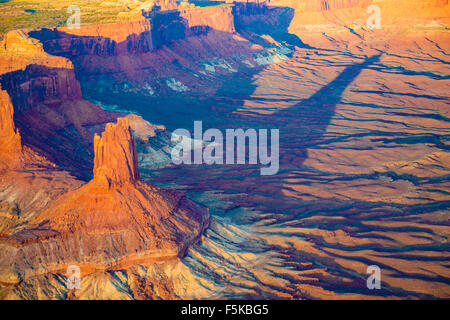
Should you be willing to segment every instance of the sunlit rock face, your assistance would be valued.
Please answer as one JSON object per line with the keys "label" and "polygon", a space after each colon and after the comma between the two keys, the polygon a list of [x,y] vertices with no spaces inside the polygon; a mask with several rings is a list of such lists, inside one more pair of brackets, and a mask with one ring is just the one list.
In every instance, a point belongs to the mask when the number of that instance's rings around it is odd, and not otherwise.
{"label": "sunlit rock face", "polygon": [[185,9],[180,8],[180,16],[184,18],[190,29],[202,28],[207,27],[213,30],[233,33],[235,30],[233,10],[233,6],[224,6],[216,7],[215,6],[202,8],[200,7],[183,8]]}
{"label": "sunlit rock face", "polygon": [[4,257],[0,265],[2,282],[13,284],[20,279],[33,277],[50,272],[62,271],[70,265],[77,265],[89,274],[93,269],[126,268],[137,263],[147,264],[182,257],[188,247],[198,240],[208,223],[208,214],[206,209],[197,205],[178,192],[163,190],[140,181],[137,169],[136,153],[127,118],[119,118],[117,124],[107,125],[102,137],[95,138],[95,158],[94,179],[82,187],[64,194],[36,218],[30,222],[28,227],[3,239],[0,248]]}
{"label": "sunlit rock face", "polygon": [[0,90],[0,188],[2,195],[0,202],[5,207],[0,212],[7,213],[0,218],[0,236],[9,235],[22,227],[22,223],[44,209],[52,199],[72,188],[79,187],[80,183],[62,169],[57,170],[54,164],[22,142],[21,134],[14,121],[14,107],[9,94],[6,90]]}
{"label": "sunlit rock face", "polygon": [[81,90],[79,84],[76,80],[73,68],[50,68],[33,64],[26,67],[25,70],[20,70],[8,73],[1,76],[1,82],[3,87],[12,97],[13,104],[15,105],[18,114],[28,111],[34,106],[41,104],[50,104],[58,101],[77,100],[81,100]]}
{"label": "sunlit rock face", "polygon": [[33,64],[57,68],[73,68],[72,63],[68,60],[64,58],[51,55],[44,51],[42,43],[31,37],[23,31],[19,30],[15,31],[11,31],[4,35],[3,36],[0,42],[0,72],[1,74],[22,69],[31,64]]}
{"label": "sunlit rock face", "polygon": [[[0,299],[190,299],[197,298],[333,299],[450,298],[448,264],[450,155],[448,151],[449,77],[448,1],[321,1],[273,0],[267,3],[197,8],[185,4],[178,7],[179,13],[155,8],[155,2],[142,7],[153,24],[141,16],[135,21],[86,25],[79,29],[60,28],[7,34],[0,48],[1,81],[12,103],[2,102],[2,136],[14,146],[21,140],[25,159],[19,168],[0,170]],[[170,159],[170,133],[146,121],[162,124],[169,129],[188,128],[197,119],[214,128],[280,128],[280,173],[264,178],[254,166],[172,166]],[[82,269],[81,290],[68,291],[66,269],[71,264]],[[369,30],[367,8],[374,3],[381,8],[382,30]],[[381,290],[370,290],[366,284],[370,264],[381,267]],[[180,189],[202,206],[186,198],[182,192],[162,188]],[[70,174],[83,173],[83,182]]]}
{"label": "sunlit rock face", "polygon": [[107,124],[104,132],[101,137],[96,134],[94,138],[94,150],[95,154],[94,161],[94,180],[100,183],[104,183],[108,186],[122,185],[128,183],[135,183],[140,180],[139,176],[136,149],[134,141],[131,135],[128,118],[119,118],[117,124]]}
{"label": "sunlit rock face", "polygon": [[[299,7],[300,11],[302,8],[307,11],[318,11],[338,9],[349,8],[354,7],[361,4],[370,2],[367,0],[305,0]],[[297,1],[300,2],[302,1]]]}
{"label": "sunlit rock face", "polygon": [[[290,32],[309,42],[310,37],[314,37],[314,41],[320,40],[321,33],[347,40],[357,40],[356,33],[368,40],[382,36],[402,33],[409,33],[417,35],[422,30],[438,29],[448,24],[448,14],[449,8],[448,1],[444,0],[413,1],[403,0],[382,0],[378,1],[368,0],[316,0],[302,0],[298,1],[286,0],[273,0],[270,5],[279,6],[286,6],[294,9],[292,22],[288,26]],[[367,23],[368,18],[375,12],[368,7],[375,6],[379,9],[383,31],[374,30],[374,32],[364,33],[364,30],[368,30]]]}

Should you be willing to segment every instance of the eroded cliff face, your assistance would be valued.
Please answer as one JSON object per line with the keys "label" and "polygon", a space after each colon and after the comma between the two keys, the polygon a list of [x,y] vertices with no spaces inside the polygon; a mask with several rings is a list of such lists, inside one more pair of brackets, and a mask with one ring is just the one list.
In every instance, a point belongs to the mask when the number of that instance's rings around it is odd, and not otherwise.
{"label": "eroded cliff face", "polygon": [[[21,221],[26,222],[46,208],[61,194],[79,187],[81,183],[70,174],[87,179],[92,171],[93,162],[98,164],[96,184],[100,181],[121,182],[125,181],[136,182],[139,178],[136,159],[122,165],[124,176],[116,174],[112,164],[94,160],[94,147],[93,143],[95,134],[102,131],[106,123],[115,120],[120,114],[105,111],[83,99],[79,83],[76,78],[73,62],[65,57],[84,56],[99,67],[106,61],[93,61],[97,58],[102,59],[106,56],[121,56],[120,61],[124,58],[135,59],[134,53],[150,51],[154,55],[153,40],[162,41],[159,45],[185,35],[175,32],[180,29],[172,26],[170,15],[151,25],[161,34],[158,39],[151,35],[148,20],[97,26],[91,25],[81,30],[83,37],[58,31],[46,30],[45,35],[48,42],[34,39],[22,31],[9,32],[2,40],[0,51],[1,72],[0,81],[5,91],[3,98],[11,97],[11,101],[1,118],[12,119],[11,112],[15,109],[15,122],[3,122],[9,140],[1,145],[9,150],[19,147],[20,136],[17,130],[11,136],[11,127],[17,127],[26,146],[24,153],[27,171],[10,170],[3,173],[0,187],[9,207],[18,206],[21,216]],[[133,131],[145,139],[159,127],[149,128],[149,124],[138,117],[133,117]],[[58,48],[59,57],[49,53],[49,48]],[[128,177],[125,173],[131,163],[131,172]],[[2,152],[3,158],[12,154]],[[58,40],[51,42],[56,33]],[[123,141],[135,142],[128,137]],[[18,230],[8,230],[7,233],[13,233]],[[183,23],[184,33],[188,26]],[[176,18],[175,25],[179,22],[181,18]],[[10,168],[12,162],[8,161]],[[69,170],[71,174],[64,171]]]}
{"label": "eroded cliff face", "polygon": [[[121,114],[105,111],[83,99],[79,83],[76,78],[72,63],[68,59],[51,55],[45,52],[42,45],[38,40],[31,38],[24,32],[14,31],[7,34],[2,40],[0,50],[0,81],[2,88],[0,92],[0,172],[0,186],[1,200],[7,209],[0,218],[2,226],[1,235],[9,235],[17,232],[26,227],[28,221],[40,213],[61,195],[82,185],[82,181],[77,180],[73,175],[87,179],[91,178],[94,154],[93,141],[95,133],[102,131],[106,123],[113,121]],[[154,135],[154,128],[139,117],[134,117],[132,123],[139,131],[141,136]],[[13,215],[7,213],[10,209],[18,213]]]}
{"label": "eroded cliff face", "polygon": [[72,62],[68,58],[55,56],[45,52],[42,43],[21,31],[12,31],[3,38],[0,48],[0,85],[10,98],[14,111],[15,125],[18,129],[22,137],[22,143],[54,163],[65,167],[81,177],[91,171],[91,167],[85,164],[93,157],[92,142],[94,132],[102,130],[104,124],[115,119],[119,115],[106,112],[90,103],[82,98],[80,85],[76,78]]}
{"label": "eroded cliff face", "polygon": [[234,8],[232,5],[224,5],[217,7],[203,7],[179,8],[180,12],[180,16],[186,20],[188,27],[192,30],[198,29],[202,27],[207,27],[211,29],[223,32],[227,32],[231,33],[235,32],[234,20],[234,16],[233,12]]}
{"label": "eroded cliff face", "polygon": [[6,73],[23,69],[32,64],[56,68],[65,68],[69,69],[74,67],[73,66],[69,59],[52,55],[45,52],[42,44],[37,40],[32,38],[24,31],[19,30],[17,31],[12,31],[7,33],[0,42],[0,74]]}
{"label": "eroded cliff face", "polygon": [[50,68],[45,66],[31,64],[24,69],[0,75],[0,82],[4,90],[8,92],[15,110],[15,120],[21,134],[24,143],[53,162],[71,170],[76,174],[84,175],[91,170],[88,161],[93,158],[92,141],[94,133],[102,129],[105,123],[117,118],[117,114],[107,112],[83,99],[81,95],[80,85],[76,79],[73,69]]}
{"label": "eroded cliff face", "polygon": [[68,190],[77,187],[81,184],[66,172],[62,170],[27,146],[22,144],[21,135],[16,127],[14,119],[14,108],[8,92],[0,89],[0,188],[1,198],[0,202],[3,206],[0,210],[0,236],[9,235],[20,229],[29,218],[43,210],[50,201]]}
{"label": "eroded cliff face", "polygon": [[65,68],[51,68],[40,65],[30,64],[24,70],[20,70],[4,74],[0,76],[0,81],[3,87],[11,95],[13,103],[16,107],[16,112],[20,114],[27,111],[40,104],[54,104],[63,101],[78,100],[82,99],[80,86],[75,77],[74,70]]}
{"label": "eroded cliff face", "polygon": [[110,24],[86,25],[79,29],[57,28],[59,29],[47,29],[37,32],[29,33],[43,42],[45,50],[57,56],[72,57],[82,55],[110,56],[148,52],[156,49],[171,41],[185,36],[184,27],[178,15],[172,15],[163,20],[154,19],[154,22],[143,18],[135,21],[111,23]]}
{"label": "eroded cliff face", "polygon": [[[420,1],[398,0],[381,0],[377,1],[369,0],[302,0],[298,1],[286,0],[273,0],[270,5],[290,7],[295,10],[295,14],[289,26],[289,31],[301,37],[309,37],[308,33],[318,33],[337,34],[341,37],[351,37],[351,31],[358,33],[362,36],[369,30],[366,24],[367,20],[374,12],[367,12],[370,5],[375,5],[380,9],[381,25],[384,31],[396,34],[400,33],[404,35],[425,29],[432,29],[439,30],[449,23],[449,6],[447,0],[432,0]],[[379,38],[384,32],[376,32],[379,30],[373,30]]]}
{"label": "eroded cliff face", "polygon": [[18,131],[15,127],[13,115],[14,115],[14,109],[9,96],[7,92],[3,90],[0,90],[0,162],[2,160],[4,165],[10,165],[12,160],[16,160],[22,153],[22,148],[21,139],[20,135]]}
{"label": "eroded cliff face", "polygon": [[178,10],[152,11],[145,13],[145,17],[140,13],[130,21],[122,21],[114,23],[84,25],[78,29],[70,29],[66,27],[47,29],[37,32],[31,31],[30,35],[41,41],[46,52],[50,52],[54,55],[71,58],[83,55],[108,56],[145,53],[156,50],[174,41],[204,32],[204,28],[231,33],[235,31],[234,25],[233,6],[229,6],[211,7],[204,8],[192,6]]}
{"label": "eroded cliff face", "polygon": [[[178,8],[180,10],[148,12],[132,21],[83,26],[79,29],[56,28],[33,31],[29,34],[42,45],[46,53],[69,59],[74,65],[76,77],[83,85],[83,93],[93,101],[100,101],[95,97],[89,96],[89,90],[94,87],[102,91],[141,91],[145,91],[149,96],[176,94],[193,90],[197,91],[214,90],[210,76],[214,74],[232,73],[239,69],[259,66],[258,58],[263,58],[263,55],[276,56],[278,52],[265,53],[263,48],[235,34],[233,5],[202,8],[198,7]],[[210,62],[219,65],[219,68],[209,66]]]}
{"label": "eroded cliff face", "polygon": [[[434,141],[447,126],[440,110],[446,110],[442,68],[447,56],[431,36],[415,43],[416,39],[390,38],[379,32],[361,32],[367,15],[364,1],[300,1],[274,0],[271,7],[244,5],[239,13],[241,26],[260,25],[252,30],[232,35],[229,22],[192,13],[188,25],[182,16],[161,15],[155,29],[148,21],[86,26],[79,30],[40,30],[32,40],[23,33],[12,33],[6,42],[8,56],[0,56],[4,83],[18,112],[5,111],[4,137],[17,137],[17,131],[10,119],[15,117],[29,160],[23,170],[0,172],[0,298],[71,298],[65,285],[67,265],[79,265],[83,273],[83,289],[76,292],[76,298],[206,298],[212,292],[220,297],[303,298],[373,298],[373,291],[361,295],[360,276],[365,274],[364,261],[382,262],[390,266],[383,280],[397,297],[448,297],[448,288],[434,271],[443,265],[426,256],[442,257],[445,227],[441,213],[426,214],[426,223],[402,220],[400,212],[408,218],[445,200],[444,188],[447,154]],[[252,79],[249,95],[237,84],[228,92],[239,97],[223,107],[242,106],[235,121],[262,114],[262,124],[282,123],[287,136],[281,164],[292,171],[264,183],[245,171],[209,171],[201,177],[187,169],[183,182],[174,171],[163,177],[172,183],[182,182],[201,190],[212,188],[229,201],[225,208],[235,215],[239,225],[228,224],[216,216],[202,246],[194,247],[188,259],[178,262],[188,246],[198,240],[208,221],[206,210],[178,194],[140,181],[132,133],[156,130],[136,115],[105,125],[118,117],[82,99],[76,78],[88,79],[99,96],[110,96],[118,88],[103,80],[112,75],[123,88],[111,101],[125,93],[142,94],[137,103],[166,91],[178,96],[194,90],[211,93],[221,77],[247,72],[287,58],[292,51],[279,44],[288,42],[297,49],[290,61],[268,67]],[[411,16],[422,26],[439,29],[440,0]],[[416,129],[418,140],[426,139],[423,129],[433,138],[423,146],[403,146],[391,133],[402,134],[408,129],[402,138],[410,142]],[[381,49],[390,52],[355,79],[362,57],[379,55]],[[403,9],[397,9],[382,15],[391,31],[404,22]],[[407,258],[390,254],[410,255],[420,248],[424,267],[413,271]],[[311,145],[321,133],[322,125],[346,139],[322,140],[317,147]],[[94,178],[85,184],[61,169],[93,173]],[[413,106],[425,104],[423,92],[434,94],[422,117]],[[208,191],[205,199],[222,210],[220,201]],[[299,216],[299,200],[312,214],[304,219]],[[405,40],[415,44],[399,51],[397,41]],[[309,48],[290,38],[294,33],[310,44]],[[368,140],[353,130],[374,130]],[[375,221],[380,212],[397,221]],[[328,122],[335,104],[339,104],[332,124]],[[378,42],[373,48],[366,46],[371,35]],[[234,178],[220,186],[216,183],[225,176]],[[405,8],[403,1],[383,8]],[[393,223],[402,230],[394,233],[388,227]],[[343,221],[350,218],[351,229],[343,228]],[[283,268],[294,263],[299,271]],[[28,144],[48,159],[26,148]],[[420,230],[425,229],[430,230],[426,240]],[[380,94],[365,94],[376,87]],[[246,212],[243,208],[258,208],[257,212]],[[245,220],[258,222],[242,227]],[[282,220],[273,213],[282,210]],[[430,251],[423,250],[424,244],[433,247]],[[128,87],[131,81],[139,82],[135,87]],[[355,145],[369,146],[355,151]],[[228,291],[220,296],[224,283]],[[410,207],[400,211],[405,201]],[[276,108],[266,109],[268,101]],[[253,234],[244,231],[250,225]],[[367,236],[368,231],[381,237]],[[306,149],[303,140],[313,147]],[[151,30],[159,30],[155,38]],[[417,1],[413,8],[422,8]]]}
{"label": "eroded cliff face", "polygon": [[101,138],[96,138],[94,179],[82,187],[63,195],[47,209],[30,222],[29,227],[11,235],[0,239],[0,250],[3,258],[0,262],[0,281],[14,285],[18,280],[52,272],[63,271],[71,264],[78,265],[87,273],[100,269],[126,268],[137,263],[150,264],[156,261],[175,259],[183,255],[188,246],[199,239],[208,223],[208,211],[197,205],[178,192],[165,190],[140,181],[137,169],[136,153],[127,118],[119,118],[117,124],[108,124]]}
{"label": "eroded cliff face", "polygon": [[[298,9],[308,11],[317,11],[330,10],[348,8],[354,7],[366,3],[370,2],[370,0],[362,0],[364,1],[358,0],[306,0],[298,6]],[[300,2],[302,1],[297,1]]]}

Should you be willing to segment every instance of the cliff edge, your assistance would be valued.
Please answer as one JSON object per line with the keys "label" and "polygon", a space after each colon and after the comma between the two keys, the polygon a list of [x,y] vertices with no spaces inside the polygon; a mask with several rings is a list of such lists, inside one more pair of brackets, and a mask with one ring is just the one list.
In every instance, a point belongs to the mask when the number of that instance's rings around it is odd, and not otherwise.
{"label": "cliff edge", "polygon": [[137,183],[140,179],[137,161],[136,146],[131,134],[128,118],[118,118],[117,124],[110,123],[106,125],[105,131],[103,132],[102,137],[96,134],[94,138],[94,150],[95,154],[94,161],[94,177],[93,181],[108,187],[115,186],[120,186],[129,183]]}
{"label": "cliff edge", "polygon": [[0,89],[0,162],[5,162],[3,163],[10,162],[12,160],[17,160],[20,156],[22,152],[21,136],[20,136],[19,132],[15,127],[14,121],[13,119],[14,109],[9,96],[6,91]]}

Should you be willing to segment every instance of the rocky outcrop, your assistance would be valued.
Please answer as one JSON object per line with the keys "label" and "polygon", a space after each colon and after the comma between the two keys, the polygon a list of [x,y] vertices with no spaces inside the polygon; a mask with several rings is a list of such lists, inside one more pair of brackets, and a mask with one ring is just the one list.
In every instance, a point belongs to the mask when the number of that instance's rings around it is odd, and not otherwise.
{"label": "rocky outcrop", "polygon": [[186,19],[188,26],[191,30],[195,31],[196,29],[207,28],[219,31],[231,33],[235,32],[234,19],[234,5],[221,5],[223,6],[199,7],[195,7],[179,8],[181,17]]}
{"label": "rocky outcrop", "polygon": [[155,49],[158,45],[153,42],[151,30],[152,26],[149,20],[141,19],[134,21],[94,25],[86,25],[78,29],[69,29],[64,27],[56,29],[45,29],[38,31],[30,32],[30,35],[40,40],[43,44],[46,51],[59,56],[70,57],[84,55],[110,56],[131,53],[147,52]]}
{"label": "rocky outcrop", "polygon": [[[140,14],[131,21],[120,21],[115,23],[84,25],[79,29],[70,29],[63,27],[52,29],[45,29],[29,32],[32,37],[41,41],[46,52],[50,52],[54,55],[69,58],[86,55],[92,55],[106,57],[151,52],[171,43],[172,41],[182,39],[190,35],[198,35],[200,30],[208,29],[231,33],[235,32],[234,24],[233,5],[225,6],[201,7],[190,6],[186,7],[180,7],[180,10],[155,11],[151,10]],[[165,5],[169,8],[174,6],[169,3]]]}
{"label": "rocky outcrop", "polygon": [[42,103],[47,104],[51,104],[59,101],[76,100],[82,98],[81,89],[74,72],[73,68],[50,68],[40,65],[31,64],[24,69],[0,75],[0,82],[3,88],[8,91],[18,114],[29,110],[33,107]]}
{"label": "rocky outcrop", "polygon": [[21,154],[22,150],[21,138],[19,133],[15,126],[13,117],[14,109],[9,96],[7,92],[0,89],[0,159],[9,158],[14,158]]}
{"label": "rocky outcrop", "polygon": [[269,10],[269,9],[266,2],[237,2],[235,3],[236,9],[236,14],[239,15],[255,15],[266,14]]}
{"label": "rocky outcrop", "polygon": [[141,16],[138,20],[96,25],[87,25],[77,29],[58,28],[56,29],[45,29],[38,31],[31,31],[30,35],[40,40],[43,44],[45,50],[55,55],[70,58],[78,56],[91,55],[105,57],[150,52],[169,44],[172,41],[184,38],[188,33],[187,22],[181,17],[179,11],[171,11],[169,12],[152,12],[148,19],[145,19]]}
{"label": "rocky outcrop", "polygon": [[92,141],[95,132],[101,131],[103,126],[108,122],[113,121],[117,118],[118,114],[105,111],[83,99],[79,82],[76,80],[74,69],[60,68],[52,68],[41,65],[30,64],[23,70],[19,70],[0,75],[0,83],[11,99],[15,114],[15,123],[21,134],[23,143],[56,164],[68,169],[78,176],[82,177],[90,174],[92,168],[90,164],[93,158]]}
{"label": "rocky outcrop", "polygon": [[33,64],[56,68],[73,68],[72,63],[68,59],[61,57],[50,55],[44,51],[42,43],[31,37],[23,31],[18,30],[9,32],[5,35],[0,42],[0,74],[24,69],[29,65]]}
{"label": "rocky outcrop", "polygon": [[[193,24],[189,28],[184,24],[187,20],[172,12],[165,13],[157,12],[153,21],[155,27],[162,25],[154,37],[150,37],[151,31],[145,31],[141,33],[124,34],[133,31],[134,24],[130,24],[130,28],[123,26],[119,27],[109,24],[90,28],[97,31],[81,36],[77,36],[60,31],[42,30],[30,34],[42,41],[49,54],[68,56],[75,66],[77,78],[83,85],[83,94],[92,101],[100,101],[104,103],[106,108],[116,105],[114,101],[107,101],[95,95],[99,92],[109,92],[114,95],[118,92],[137,93],[133,90],[146,92],[147,96],[166,95],[193,90],[212,90],[210,75],[230,74],[236,70],[259,66],[257,61],[259,52],[264,49],[234,33],[218,31],[207,26]],[[136,39],[136,42],[130,42],[128,49],[117,50],[123,44],[112,39],[114,49],[100,50],[93,50],[95,46],[89,43],[91,38],[104,33],[101,43],[112,43],[104,37],[114,36],[114,30],[121,30],[125,33],[120,36],[116,34],[115,39]],[[209,62],[225,66],[215,68],[212,74],[205,66]],[[162,45],[158,50],[151,49],[158,43]],[[202,36],[190,36],[182,38],[183,34],[191,35],[196,34]],[[179,19],[183,28],[176,27]],[[77,42],[81,43],[80,47],[73,45]],[[172,24],[162,21],[167,18]],[[75,32],[83,32],[83,28]],[[170,40],[180,38],[176,41]],[[176,85],[171,85],[175,81]]]}
{"label": "rocky outcrop", "polygon": [[129,183],[135,183],[140,180],[138,169],[137,156],[135,143],[130,130],[128,118],[119,118],[116,124],[108,123],[101,137],[96,134],[94,140],[94,149],[95,153],[94,162],[94,181],[109,187],[123,185]]}
{"label": "rocky outcrop", "polygon": [[77,29],[58,28],[56,29],[45,29],[30,32],[31,36],[42,41],[45,50],[55,55],[70,58],[77,56],[92,55],[105,57],[150,52],[170,43],[172,41],[186,37],[186,27],[185,23],[178,12],[157,12],[153,14],[151,19],[143,19],[142,16],[139,20],[105,24],[93,25],[87,25]]}
{"label": "rocky outcrop", "polygon": [[[446,38],[446,28],[450,22],[447,13],[450,8],[447,0],[432,0],[420,1],[396,0],[271,0],[270,5],[276,7],[293,9],[293,15],[286,25],[286,31],[300,38],[302,42],[310,46],[325,48],[331,48],[339,41],[347,42],[351,45],[357,46],[389,42],[402,42],[408,38],[421,37],[433,37]],[[378,15],[378,8],[380,15],[379,26],[372,28],[373,19]],[[373,5],[377,7],[369,7]]]}
{"label": "rocky outcrop", "polygon": [[151,35],[154,43],[153,49],[159,49],[165,45],[169,45],[172,41],[186,38],[187,33],[187,29],[186,22],[180,15],[179,11],[169,11],[167,12],[159,12],[151,13],[149,20],[152,26],[152,31]]}
{"label": "rocky outcrop", "polygon": [[[29,146],[43,154],[56,163],[60,163],[60,159],[67,164],[74,161],[66,158],[67,154],[63,149],[70,150],[76,149],[74,140],[86,139],[91,138],[84,126],[92,121],[93,111],[88,108],[79,108],[77,112],[74,107],[85,106],[96,107],[83,100],[80,85],[76,78],[72,63],[68,59],[51,55],[45,52],[41,43],[21,31],[8,32],[2,40],[0,48],[0,85],[4,91],[1,96],[3,105],[8,104],[8,112],[14,112],[14,122],[21,134],[23,144]],[[104,117],[104,112],[97,110],[96,119]],[[68,108],[66,104],[72,104],[72,108]],[[71,136],[77,137],[72,141]]]}
{"label": "rocky outcrop", "polygon": [[304,4],[304,10],[311,11],[315,11],[330,10],[348,8],[354,7],[360,5],[364,5],[362,4],[367,3],[370,1],[364,0],[307,0]]}
{"label": "rocky outcrop", "polygon": [[136,263],[149,264],[162,260],[175,259],[183,255],[189,246],[200,238],[208,223],[208,213],[206,209],[194,203],[178,192],[162,189],[140,181],[136,163],[136,154],[127,119],[119,119],[117,124],[108,125],[101,138],[96,138],[94,179],[77,190],[70,191],[62,196],[30,223],[30,227],[14,234],[0,239],[0,253],[4,258],[0,260],[0,282],[15,284],[21,279],[28,278],[41,274],[63,271],[70,265],[76,265],[89,274],[92,270],[126,268]]}
{"label": "rocky outcrop", "polygon": [[15,125],[14,108],[9,95],[7,91],[0,90],[0,188],[1,198],[0,203],[9,208],[5,214],[0,211],[0,236],[9,235],[24,227],[28,218],[41,211],[48,205],[50,201],[71,189],[79,187],[81,183],[64,171],[59,169],[45,158],[35,152],[27,146],[22,144],[22,137]]}
{"label": "rocky outcrop", "polygon": [[[349,26],[360,23],[365,23],[369,15],[366,11],[370,5],[376,5],[381,9],[383,25],[383,28],[392,27],[410,27],[414,25],[411,21],[416,21],[420,23],[429,23],[432,19],[443,20],[449,19],[442,13],[448,11],[448,0],[429,0],[421,1],[399,0],[292,0],[272,0],[270,4],[274,6],[286,6],[295,9],[295,17],[289,29],[293,30],[310,25],[339,24],[345,23]],[[337,16],[326,12],[333,11]]]}

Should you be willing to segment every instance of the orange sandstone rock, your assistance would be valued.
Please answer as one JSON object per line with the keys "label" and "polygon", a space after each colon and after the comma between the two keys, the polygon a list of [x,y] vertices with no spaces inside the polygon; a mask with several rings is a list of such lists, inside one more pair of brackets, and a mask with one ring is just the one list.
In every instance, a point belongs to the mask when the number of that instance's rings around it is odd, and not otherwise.
{"label": "orange sandstone rock", "polygon": [[21,278],[27,278],[42,274],[63,271],[70,265],[77,265],[86,270],[111,269],[124,268],[139,263],[146,264],[182,256],[190,245],[199,240],[209,221],[209,215],[206,209],[189,200],[182,193],[162,189],[140,181],[137,163],[135,146],[127,118],[119,118],[117,124],[108,124],[101,138],[96,135],[95,142],[95,164],[93,180],[78,189],[66,193],[56,200],[51,206],[30,222],[30,227],[0,240],[0,253],[4,259],[0,260],[0,282],[15,283]]}
{"label": "orange sandstone rock", "polygon": [[54,56],[49,54],[44,51],[42,43],[31,37],[23,31],[18,30],[16,31],[12,31],[7,33],[0,42],[0,74],[24,69],[29,65],[41,65],[46,67],[74,69],[71,61],[63,57]]}
{"label": "orange sandstone rock", "polygon": [[15,127],[14,121],[13,119],[14,109],[8,94],[5,90],[0,90],[0,160],[11,160],[16,159],[21,154],[22,150],[21,137],[18,131]]}
{"label": "orange sandstone rock", "polygon": [[96,134],[94,138],[94,149],[95,153],[94,164],[94,181],[108,186],[121,185],[128,183],[136,183],[140,179],[138,170],[137,159],[136,146],[131,134],[128,118],[119,118],[116,124],[108,123],[101,137]]}

